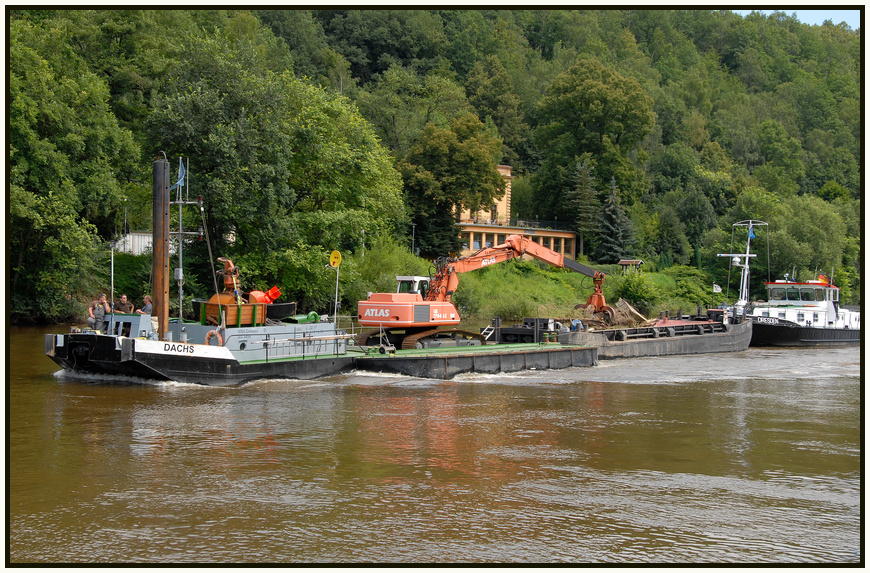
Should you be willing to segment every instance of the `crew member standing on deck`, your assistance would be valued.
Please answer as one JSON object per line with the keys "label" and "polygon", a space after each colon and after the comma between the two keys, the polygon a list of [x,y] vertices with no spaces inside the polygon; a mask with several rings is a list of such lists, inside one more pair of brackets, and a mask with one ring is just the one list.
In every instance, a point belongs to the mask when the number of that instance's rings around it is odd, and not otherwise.
{"label": "crew member standing on deck", "polygon": [[89,317],[87,321],[88,325],[101,333],[103,330],[105,317],[106,313],[110,313],[111,309],[107,300],[107,294],[101,293],[98,298],[89,305],[88,309]]}

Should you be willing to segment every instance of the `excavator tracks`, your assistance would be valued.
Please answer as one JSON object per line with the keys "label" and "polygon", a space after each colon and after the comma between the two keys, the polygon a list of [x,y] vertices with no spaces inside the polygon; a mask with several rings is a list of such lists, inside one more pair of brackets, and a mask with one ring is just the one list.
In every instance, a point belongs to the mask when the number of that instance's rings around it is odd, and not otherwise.
{"label": "excavator tracks", "polygon": [[[433,342],[439,342],[431,347],[451,346],[461,346],[482,345],[486,344],[486,339],[482,334],[473,332],[455,329],[433,329],[406,336],[402,342],[401,349],[406,350],[430,347],[429,344]],[[464,340],[465,344],[460,344],[460,339]]]}
{"label": "excavator tracks", "polygon": [[379,329],[372,329],[359,333],[355,338],[357,343],[361,346],[377,346],[394,344],[404,350],[410,350],[419,348],[482,345],[486,344],[486,339],[482,334],[456,329],[431,329],[408,334],[400,332],[383,331]]}

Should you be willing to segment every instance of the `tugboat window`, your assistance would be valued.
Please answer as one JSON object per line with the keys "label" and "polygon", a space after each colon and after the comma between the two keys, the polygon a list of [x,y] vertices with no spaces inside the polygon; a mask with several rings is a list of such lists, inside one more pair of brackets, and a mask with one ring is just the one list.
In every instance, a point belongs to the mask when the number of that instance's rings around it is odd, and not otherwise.
{"label": "tugboat window", "polygon": [[824,290],[822,289],[815,289],[815,300],[818,301],[824,301]]}
{"label": "tugboat window", "polygon": [[786,313],[784,312],[780,312],[778,316],[780,318],[785,319],[786,317]]}
{"label": "tugboat window", "polygon": [[791,289],[787,289],[787,299],[790,301],[799,301],[800,299],[800,294],[798,289],[794,288],[789,288]]}
{"label": "tugboat window", "polygon": [[771,289],[771,296],[773,300],[785,300],[785,290],[781,288],[773,288],[775,289]]}
{"label": "tugboat window", "polygon": [[801,289],[801,300],[806,301],[813,301],[814,297],[813,292],[814,289]]}

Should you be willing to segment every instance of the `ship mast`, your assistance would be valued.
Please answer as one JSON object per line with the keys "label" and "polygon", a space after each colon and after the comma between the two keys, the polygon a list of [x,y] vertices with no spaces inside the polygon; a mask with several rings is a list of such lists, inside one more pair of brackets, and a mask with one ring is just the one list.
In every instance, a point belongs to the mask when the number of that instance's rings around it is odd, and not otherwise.
{"label": "ship mast", "polygon": [[734,223],[732,227],[748,227],[746,246],[746,253],[736,253],[718,254],[719,257],[729,257],[731,260],[731,265],[741,269],[741,274],[740,287],[737,300],[734,305],[735,310],[742,313],[748,303],[749,295],[749,259],[757,255],[750,253],[751,239],[755,238],[753,227],[767,226],[766,222],[751,219]]}
{"label": "ship mast", "polygon": [[169,193],[170,168],[169,163],[164,154],[153,163],[153,226],[152,245],[153,251],[152,264],[153,286],[152,297],[153,309],[152,316],[157,318],[157,328],[158,340],[165,340],[169,319]]}

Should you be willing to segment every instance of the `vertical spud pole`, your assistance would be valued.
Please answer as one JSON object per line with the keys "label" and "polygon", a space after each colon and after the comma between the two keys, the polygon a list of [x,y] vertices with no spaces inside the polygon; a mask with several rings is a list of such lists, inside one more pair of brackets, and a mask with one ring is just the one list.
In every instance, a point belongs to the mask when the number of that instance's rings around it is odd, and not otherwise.
{"label": "vertical spud pole", "polygon": [[169,187],[170,173],[169,162],[164,158],[158,158],[153,165],[153,250],[152,275],[154,280],[153,287],[153,316],[157,318],[159,340],[165,339],[169,318],[169,278],[168,267],[169,245]]}

